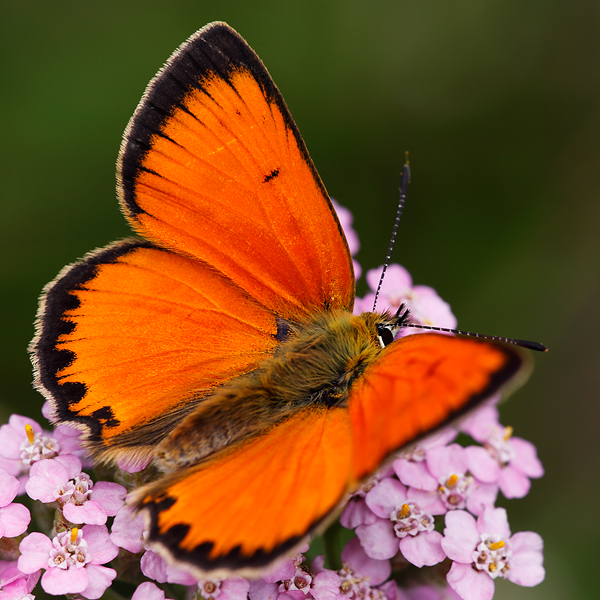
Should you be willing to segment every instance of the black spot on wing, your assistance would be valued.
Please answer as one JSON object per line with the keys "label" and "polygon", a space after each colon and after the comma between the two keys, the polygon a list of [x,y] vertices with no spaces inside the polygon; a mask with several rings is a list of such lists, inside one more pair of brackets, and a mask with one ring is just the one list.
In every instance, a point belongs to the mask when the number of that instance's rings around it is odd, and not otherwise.
{"label": "black spot on wing", "polygon": [[279,169],[273,169],[268,175],[267,174],[263,180],[263,183],[266,183],[270,181],[278,176],[280,171]]}

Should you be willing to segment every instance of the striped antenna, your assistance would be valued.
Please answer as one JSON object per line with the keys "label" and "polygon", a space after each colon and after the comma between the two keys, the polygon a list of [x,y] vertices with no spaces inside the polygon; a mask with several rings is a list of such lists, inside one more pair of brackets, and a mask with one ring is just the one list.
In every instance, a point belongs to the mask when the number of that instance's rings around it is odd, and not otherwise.
{"label": "striped antenna", "polygon": [[471,337],[502,342],[536,351],[547,352],[547,347],[541,343],[498,336],[486,335],[454,329],[431,326],[416,324],[418,323],[402,323],[401,327],[410,327],[429,330],[458,334]]}
{"label": "striped antenna", "polygon": [[402,177],[400,191],[400,195],[396,217],[387,254],[375,296],[373,308],[373,313],[376,309],[377,302],[381,287],[390,259],[402,213],[407,193],[408,186],[410,182],[410,170],[408,156],[408,151],[406,151],[406,161],[402,170]]}

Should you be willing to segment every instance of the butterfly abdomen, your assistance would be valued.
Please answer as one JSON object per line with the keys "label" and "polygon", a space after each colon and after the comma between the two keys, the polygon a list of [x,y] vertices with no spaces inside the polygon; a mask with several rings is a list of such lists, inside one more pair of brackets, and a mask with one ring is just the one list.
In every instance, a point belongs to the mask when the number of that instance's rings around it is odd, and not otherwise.
{"label": "butterfly abdomen", "polygon": [[162,469],[169,470],[204,459],[224,448],[257,436],[294,414],[301,408],[346,407],[350,389],[353,383],[378,356],[382,348],[377,336],[377,326],[388,321],[390,316],[368,313],[358,316],[346,311],[323,311],[303,325],[289,324],[287,339],[281,343],[273,355],[252,372],[220,387],[183,421],[160,446],[157,458]]}

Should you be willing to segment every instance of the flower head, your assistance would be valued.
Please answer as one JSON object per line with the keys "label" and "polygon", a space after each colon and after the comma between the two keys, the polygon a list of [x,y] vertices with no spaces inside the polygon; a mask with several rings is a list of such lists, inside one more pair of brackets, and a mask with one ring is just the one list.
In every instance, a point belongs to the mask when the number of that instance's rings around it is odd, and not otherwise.
{"label": "flower head", "polygon": [[81,463],[78,458],[72,455],[63,455],[56,458],[35,463],[31,468],[30,477],[26,485],[26,491],[31,498],[47,502],[58,501],[63,511],[65,518],[72,523],[81,524],[103,525],[107,520],[107,516],[115,516],[123,504],[126,490],[123,486],[112,482],[98,482],[94,484],[89,475],[81,471]]}
{"label": "flower head", "polygon": [[542,465],[537,456],[535,447],[529,441],[513,436],[513,431],[511,427],[505,427],[500,424],[498,410],[495,405],[486,405],[479,409],[461,424],[461,429],[470,435],[484,447],[470,447],[470,468],[478,478],[487,477],[486,481],[497,481],[500,489],[506,498],[522,498],[530,491],[530,478],[537,478],[542,476],[544,472]]}
{"label": "flower head", "polygon": [[511,536],[505,509],[501,508],[488,508],[476,519],[465,511],[454,511],[446,515],[446,526],[441,546],[453,563],[447,577],[450,586],[465,600],[490,600],[494,593],[494,578],[505,578],[520,585],[529,586],[538,585],[544,578],[545,574],[543,566],[542,541],[538,534],[531,532],[521,532]]}
{"label": "flower head", "polygon": [[429,511],[429,505],[436,500],[426,494],[422,496],[423,504],[413,498],[413,493],[394,478],[385,478],[366,495],[366,503],[378,518],[375,522],[357,527],[356,532],[366,554],[373,559],[388,559],[394,557],[399,549],[407,560],[418,567],[436,565],[446,557],[441,548],[441,533],[434,531],[434,517]]}
{"label": "flower head", "polygon": [[117,574],[113,569],[101,566],[115,558],[118,553],[118,548],[111,541],[105,525],[86,525],[81,529],[75,528],[57,534],[52,540],[43,534],[35,532],[23,539],[20,545],[21,556],[18,561],[18,568],[24,573],[33,573],[41,569],[45,570],[41,582],[43,589],[48,593],[54,595],[73,594],[80,593],[90,600],[99,599]]}

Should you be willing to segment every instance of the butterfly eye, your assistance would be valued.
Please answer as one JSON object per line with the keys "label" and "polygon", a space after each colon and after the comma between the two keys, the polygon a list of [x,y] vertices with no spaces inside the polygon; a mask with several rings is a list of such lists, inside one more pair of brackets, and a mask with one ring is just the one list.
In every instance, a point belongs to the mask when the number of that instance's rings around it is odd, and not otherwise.
{"label": "butterfly eye", "polygon": [[391,327],[385,326],[377,326],[377,331],[379,340],[381,344],[382,348],[384,348],[394,340],[394,335]]}

